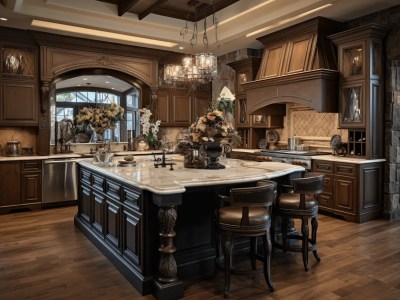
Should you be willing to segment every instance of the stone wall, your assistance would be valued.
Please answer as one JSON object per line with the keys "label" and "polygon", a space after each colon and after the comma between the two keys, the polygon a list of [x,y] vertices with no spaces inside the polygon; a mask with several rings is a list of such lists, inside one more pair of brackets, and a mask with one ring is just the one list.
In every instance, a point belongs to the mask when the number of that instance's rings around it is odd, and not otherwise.
{"label": "stone wall", "polygon": [[251,57],[261,57],[262,53],[262,49],[248,49],[246,48],[223,55],[218,57],[218,74],[216,79],[212,83],[212,97],[213,103],[217,99],[219,94],[224,86],[228,87],[233,94],[235,90],[235,71],[229,66],[225,64],[246,58]]}
{"label": "stone wall", "polygon": [[386,161],[385,165],[384,190],[384,214],[391,220],[396,220],[400,219],[400,129],[400,5],[395,7],[356,19],[347,24],[350,29],[362,25],[370,23],[374,23],[388,27],[388,33],[384,40],[385,52],[385,63],[386,67],[385,78],[385,95],[384,99],[385,103],[385,157]]}

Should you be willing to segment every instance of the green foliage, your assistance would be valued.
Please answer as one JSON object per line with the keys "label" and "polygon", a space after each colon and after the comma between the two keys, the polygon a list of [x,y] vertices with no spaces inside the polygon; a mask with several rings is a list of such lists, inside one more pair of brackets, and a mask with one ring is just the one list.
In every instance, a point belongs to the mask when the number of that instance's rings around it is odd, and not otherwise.
{"label": "green foliage", "polygon": [[225,113],[229,113],[233,114],[235,109],[234,105],[234,101],[228,99],[220,98],[222,99],[218,102],[217,107],[218,110],[223,112]]}

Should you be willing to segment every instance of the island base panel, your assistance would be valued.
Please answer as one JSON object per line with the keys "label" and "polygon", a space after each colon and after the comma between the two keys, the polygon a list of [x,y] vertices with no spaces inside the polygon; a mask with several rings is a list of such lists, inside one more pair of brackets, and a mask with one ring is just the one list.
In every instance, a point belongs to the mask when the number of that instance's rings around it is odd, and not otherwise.
{"label": "island base panel", "polygon": [[115,250],[105,243],[104,240],[94,233],[94,231],[90,228],[86,222],[81,220],[77,215],[74,219],[74,223],[81,231],[111,262],[118,270],[137,290],[141,295],[145,295],[153,293],[154,288],[154,281],[153,277],[145,278],[127,263],[122,257],[115,253]]}

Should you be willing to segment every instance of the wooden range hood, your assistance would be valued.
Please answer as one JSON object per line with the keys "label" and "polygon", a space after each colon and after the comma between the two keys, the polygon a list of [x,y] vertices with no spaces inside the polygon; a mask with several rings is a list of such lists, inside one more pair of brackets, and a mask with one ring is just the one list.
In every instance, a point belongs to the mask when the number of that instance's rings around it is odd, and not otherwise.
{"label": "wooden range hood", "polygon": [[268,115],[270,110],[268,106],[274,104],[284,104],[288,102],[295,102],[312,108],[319,112],[338,112],[338,90],[337,52],[334,45],[326,36],[341,31],[343,27],[342,23],[318,17],[257,39],[265,45],[260,67],[255,80],[242,85],[247,97],[247,110],[249,114],[259,114]]}

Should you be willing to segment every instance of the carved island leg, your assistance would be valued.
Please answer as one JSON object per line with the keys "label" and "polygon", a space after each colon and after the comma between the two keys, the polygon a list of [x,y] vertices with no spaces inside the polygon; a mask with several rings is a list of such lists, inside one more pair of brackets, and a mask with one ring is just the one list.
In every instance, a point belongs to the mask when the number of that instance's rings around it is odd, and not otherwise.
{"label": "carved island leg", "polygon": [[173,255],[176,251],[176,248],[173,243],[173,240],[176,235],[174,230],[175,224],[177,217],[177,213],[175,207],[170,207],[168,208],[160,208],[158,213],[158,217],[160,226],[161,245],[159,249],[160,254],[159,275],[159,281],[168,283],[176,281],[177,267],[176,262]]}
{"label": "carved island leg", "polygon": [[154,294],[157,299],[161,300],[168,299],[178,299],[183,297],[183,282],[177,278],[177,265],[173,254],[176,252],[176,248],[174,244],[174,240],[176,233],[174,229],[177,218],[177,214],[176,205],[180,205],[183,197],[179,194],[174,195],[153,195],[153,201],[158,207],[159,232],[160,240],[160,246],[158,250],[160,254],[158,276],[156,277],[155,284],[156,289]]}

